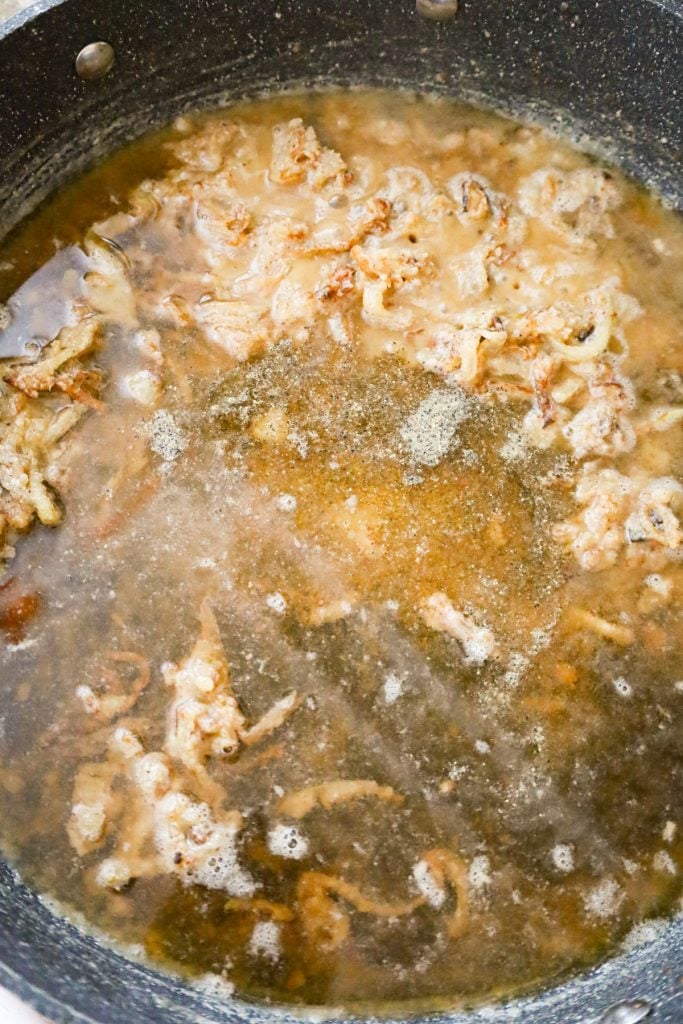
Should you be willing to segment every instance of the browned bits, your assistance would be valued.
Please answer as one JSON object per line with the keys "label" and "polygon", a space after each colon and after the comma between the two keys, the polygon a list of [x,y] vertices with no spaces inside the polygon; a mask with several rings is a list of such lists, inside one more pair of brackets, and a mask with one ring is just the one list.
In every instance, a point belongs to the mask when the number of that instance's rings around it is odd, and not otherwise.
{"label": "browned bits", "polygon": [[27,629],[40,610],[42,601],[39,593],[25,594],[0,604],[0,629],[4,631],[10,643],[19,643],[24,639]]}
{"label": "browned bits", "polygon": [[489,199],[485,190],[481,184],[474,179],[469,179],[463,182],[461,190],[461,196],[462,210],[471,220],[480,220],[489,215],[491,211],[491,207]]}
{"label": "browned bits", "polygon": [[353,291],[355,282],[355,272],[353,266],[346,264],[336,268],[329,277],[316,291],[316,297],[322,302],[328,302],[336,300],[350,294]]}

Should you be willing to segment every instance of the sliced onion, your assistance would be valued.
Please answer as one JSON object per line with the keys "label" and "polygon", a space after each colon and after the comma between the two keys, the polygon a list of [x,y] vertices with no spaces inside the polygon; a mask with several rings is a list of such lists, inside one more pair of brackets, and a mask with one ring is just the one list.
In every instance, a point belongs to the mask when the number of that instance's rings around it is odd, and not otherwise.
{"label": "sliced onion", "polygon": [[595,324],[590,340],[583,343],[568,344],[554,339],[550,339],[553,347],[567,362],[578,363],[594,359],[606,351],[610,341],[612,328],[612,303],[607,295],[602,295],[600,304],[602,308],[595,318]]}

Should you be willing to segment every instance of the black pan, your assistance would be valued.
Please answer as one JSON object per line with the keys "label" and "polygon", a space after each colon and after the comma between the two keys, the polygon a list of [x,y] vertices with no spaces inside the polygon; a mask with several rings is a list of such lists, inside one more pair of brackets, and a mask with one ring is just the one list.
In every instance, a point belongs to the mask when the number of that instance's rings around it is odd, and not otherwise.
{"label": "black pan", "polygon": [[[403,85],[452,93],[514,114],[567,128],[591,141],[633,175],[656,187],[672,205],[683,206],[681,159],[683,68],[683,3],[673,0],[464,0],[455,14],[453,0],[409,0],[64,0],[42,0],[0,29],[0,233],[6,232],[61,183],[126,140],[186,109],[293,83]],[[202,996],[177,981],[126,960],[58,918],[0,860],[0,981],[55,1021],[82,1024],[232,1024],[245,1020],[259,1024],[293,1019],[238,1000],[228,1006]],[[456,1024],[580,1024],[634,1024],[643,1019],[661,1024],[683,1023],[683,920],[677,920],[653,943],[538,995],[488,1009],[438,1018]],[[78,77],[74,60],[84,46],[97,40],[112,44],[115,61],[109,73],[93,80]]]}

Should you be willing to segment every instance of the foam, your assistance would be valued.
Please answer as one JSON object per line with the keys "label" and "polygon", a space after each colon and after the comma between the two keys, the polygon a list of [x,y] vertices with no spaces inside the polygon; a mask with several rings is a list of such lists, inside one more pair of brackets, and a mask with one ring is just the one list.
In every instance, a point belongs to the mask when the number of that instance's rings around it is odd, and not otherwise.
{"label": "foam", "polygon": [[632,687],[626,680],[624,677],[618,677],[612,681],[614,688],[619,695],[626,698],[630,697],[632,694]]}
{"label": "foam", "polygon": [[610,918],[616,914],[624,898],[624,892],[614,879],[607,878],[590,890],[584,897],[584,907],[588,915],[603,920]]}
{"label": "foam", "polygon": [[470,884],[473,888],[482,888],[491,884],[490,867],[490,861],[488,857],[484,855],[479,855],[474,858],[471,863],[469,869],[468,876]]}
{"label": "foam", "polygon": [[385,678],[382,689],[385,703],[389,705],[393,704],[401,695],[403,691],[403,683],[401,679],[392,673]]}
{"label": "foam", "polygon": [[464,639],[461,641],[467,662],[476,665],[480,665],[485,663],[491,655],[494,644],[491,631],[484,627],[477,627],[473,635]]}
{"label": "foam", "polygon": [[666,919],[655,918],[648,921],[641,922],[637,924],[627,933],[622,942],[622,948],[626,953],[655,941],[666,929],[669,923]]}
{"label": "foam", "polygon": [[189,982],[193,988],[210,997],[226,1000],[232,997],[234,993],[234,985],[226,979],[220,975],[212,973],[207,973]]}
{"label": "foam", "polygon": [[668,597],[672,591],[673,583],[671,579],[664,577],[657,573],[652,573],[645,577],[644,581],[646,586],[661,596]]}
{"label": "foam", "polygon": [[250,875],[239,865],[234,838],[226,838],[211,856],[196,862],[189,881],[216,890],[223,890],[234,896],[252,896],[256,887]]}
{"label": "foam", "polygon": [[[239,826],[233,822],[215,822],[207,804],[197,804],[183,793],[169,793],[155,804],[155,843],[167,871],[178,872],[187,884],[198,884],[214,890],[223,890],[234,896],[252,896],[257,887],[251,876],[239,863],[237,845]],[[178,852],[182,854],[180,863],[175,859]]]}
{"label": "foam", "polygon": [[261,957],[275,963],[280,957],[281,953],[280,928],[274,921],[260,921],[255,924],[249,943],[249,951],[252,955]]}
{"label": "foam", "polygon": [[677,869],[675,864],[669,853],[663,850],[660,850],[655,853],[653,857],[653,865],[656,870],[664,873],[668,873],[673,875],[677,875]]}
{"label": "foam", "polygon": [[287,604],[286,600],[282,594],[278,592],[267,595],[265,604],[273,611],[280,615],[284,614],[287,608]]}
{"label": "foam", "polygon": [[568,844],[558,844],[551,850],[551,856],[554,866],[559,870],[566,873],[572,871],[575,866],[574,847]]}
{"label": "foam", "polygon": [[286,493],[278,496],[276,500],[276,504],[279,510],[287,512],[291,512],[295,510],[297,506],[297,500],[295,496]]}
{"label": "foam", "polygon": [[426,861],[422,860],[414,865],[412,873],[417,889],[427,902],[431,906],[438,909],[442,906],[445,900],[445,892],[437,883]]}
{"label": "foam", "polygon": [[674,821],[668,820],[663,828],[662,837],[665,842],[669,843],[673,842],[677,829],[677,825]]}
{"label": "foam", "polygon": [[309,841],[299,830],[296,826],[279,824],[273,827],[268,833],[267,844],[271,853],[284,858],[299,860],[306,856],[309,850]]}
{"label": "foam", "polygon": [[508,664],[508,668],[503,677],[506,684],[513,688],[517,687],[521,682],[530,664],[530,660],[527,656],[520,652],[512,651],[509,656]]}

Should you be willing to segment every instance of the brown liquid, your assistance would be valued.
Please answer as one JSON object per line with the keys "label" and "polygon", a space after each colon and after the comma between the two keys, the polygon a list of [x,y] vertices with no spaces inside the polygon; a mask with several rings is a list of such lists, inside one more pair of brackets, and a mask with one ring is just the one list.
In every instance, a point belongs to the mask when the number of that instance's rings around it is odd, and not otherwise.
{"label": "brown liquid", "polygon": [[[132,290],[144,311],[133,325],[108,313],[106,344],[96,358],[108,373],[107,411],[81,422],[66,454],[65,519],[57,531],[34,529],[8,567],[0,623],[8,642],[0,656],[5,713],[0,798],[5,843],[25,878],[123,942],[143,945],[151,960],[191,974],[220,973],[249,997],[306,1004],[450,1006],[532,988],[604,958],[637,921],[671,912],[679,895],[683,845],[674,824],[680,814],[680,560],[657,552],[641,565],[623,558],[598,572],[587,572],[553,539],[552,526],[573,516],[576,463],[563,441],[542,451],[517,443],[529,402],[449,385],[411,360],[418,341],[393,337],[351,313],[352,348],[317,328],[236,363],[193,323],[172,322],[157,306],[164,288],[196,303],[207,287],[202,242],[182,223],[174,237],[163,214],[121,230]],[[96,883],[96,868],[117,843],[115,824],[98,851],[77,858],[67,836],[75,773],[83,762],[102,762],[113,727],[85,714],[75,687],[107,691],[113,669],[125,690],[136,675],[131,663],[108,660],[108,652],[132,651],[150,663],[151,682],[125,720],[148,752],[162,749],[170,698],[159,667],[187,657],[197,637],[199,606],[207,596],[217,617],[238,705],[251,725],[292,689],[302,698],[297,712],[259,743],[210,761],[210,775],[226,789],[226,807],[242,811],[238,856],[263,898],[290,911],[281,922],[256,906],[226,907],[230,894],[159,872],[112,893]],[[361,153],[380,168],[409,164],[444,182],[465,167],[486,175],[502,193],[514,194],[519,178],[551,162],[571,170],[591,163],[561,143],[477,111],[390,94],[356,93],[270,100],[231,111],[250,137],[248,194],[257,195],[270,159],[271,125],[300,114],[335,151]],[[611,214],[616,231],[585,256],[587,268],[553,286],[566,302],[619,268],[623,290],[637,297],[646,313],[626,329],[639,413],[672,398],[683,355],[676,329],[683,264],[682,224],[620,178],[626,201]],[[49,236],[76,245],[91,222],[113,214],[144,177],[161,178],[176,162],[164,144],[187,133],[168,130],[117,155],[50,204],[6,244],[0,289],[7,297],[46,256]],[[469,917],[463,933],[450,938],[448,925],[460,899],[453,888],[396,918],[363,911],[338,893],[332,898],[350,925],[344,941],[325,949],[308,934],[300,911],[302,872],[316,872],[347,881],[375,902],[396,905],[420,898],[414,868],[431,849],[453,851],[468,874]],[[401,804],[370,797],[313,810],[295,823],[306,845],[300,859],[272,852],[282,794],[337,778],[373,780],[403,796]],[[458,641],[426,626],[419,603],[440,591],[496,637],[497,654],[477,664]],[[160,404],[147,407],[132,402],[121,381],[142,364],[132,336],[139,329],[159,328],[164,358]],[[683,459],[680,424],[610,461],[621,473],[652,464],[654,476],[681,477]],[[472,248],[479,228],[454,222],[424,229],[441,262]],[[633,642],[616,643],[576,624],[575,607],[628,628]],[[535,223],[525,241],[553,263],[566,258],[557,239]],[[436,392],[447,394],[446,427],[431,420],[426,433],[415,411]],[[511,272],[494,287],[510,297],[525,275]],[[315,616],[338,601],[352,610],[321,623]],[[449,131],[465,133],[451,153],[438,148]],[[647,580],[654,572],[671,582],[666,599]],[[153,408],[171,414],[151,436]],[[238,251],[233,276],[245,271],[250,256]],[[303,196],[295,215],[310,218],[311,205]]]}

